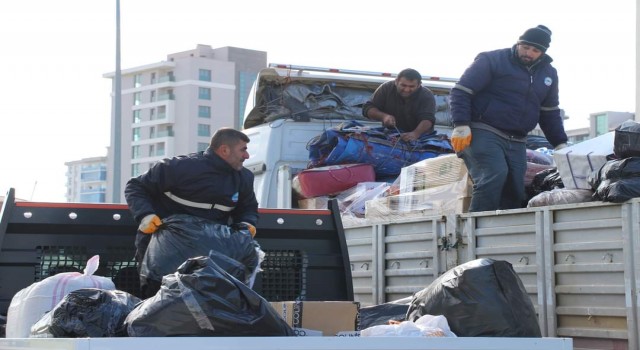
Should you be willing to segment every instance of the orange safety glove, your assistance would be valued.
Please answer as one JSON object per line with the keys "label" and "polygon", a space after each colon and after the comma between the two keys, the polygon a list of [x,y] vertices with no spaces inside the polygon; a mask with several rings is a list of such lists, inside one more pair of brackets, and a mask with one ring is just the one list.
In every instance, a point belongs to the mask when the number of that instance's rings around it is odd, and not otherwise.
{"label": "orange safety glove", "polygon": [[143,218],[138,228],[138,230],[146,234],[151,234],[155,232],[162,223],[161,219],[156,215],[154,214],[149,214]]}
{"label": "orange safety glove", "polygon": [[469,126],[465,125],[461,125],[463,126],[458,126],[454,128],[451,137],[451,142],[452,146],[456,153],[461,152],[470,145],[472,138],[471,130]]}

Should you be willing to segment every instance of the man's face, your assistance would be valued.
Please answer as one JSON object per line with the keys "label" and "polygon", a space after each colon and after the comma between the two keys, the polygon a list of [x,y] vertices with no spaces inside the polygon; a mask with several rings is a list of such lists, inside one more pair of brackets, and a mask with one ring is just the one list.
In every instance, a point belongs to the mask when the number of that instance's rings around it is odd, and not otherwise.
{"label": "man's face", "polygon": [[524,44],[518,44],[516,50],[517,48],[517,56],[523,64],[528,66],[532,64],[542,56],[543,52],[539,49],[533,46]]}
{"label": "man's face", "polygon": [[395,83],[397,90],[398,94],[400,94],[403,98],[407,98],[417,90],[420,86],[418,80],[409,80],[404,77],[400,77],[402,78],[396,79]]}
{"label": "man's face", "polygon": [[225,148],[221,153],[221,157],[232,167],[236,170],[241,170],[243,166],[243,162],[247,159],[249,159],[249,154],[247,150],[247,143],[243,141],[238,141],[235,145],[231,146],[226,145],[220,146]]}

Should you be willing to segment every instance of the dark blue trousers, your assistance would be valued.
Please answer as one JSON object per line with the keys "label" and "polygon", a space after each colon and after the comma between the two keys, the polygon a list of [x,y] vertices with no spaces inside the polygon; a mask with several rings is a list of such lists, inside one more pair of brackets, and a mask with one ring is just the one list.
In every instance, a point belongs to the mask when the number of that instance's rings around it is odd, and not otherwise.
{"label": "dark blue trousers", "polygon": [[526,197],[524,179],[527,166],[526,147],[525,142],[509,140],[490,131],[473,128],[472,133],[472,140],[470,145],[458,155],[463,159],[473,181],[473,191],[469,211],[473,212],[506,209],[521,208],[525,203]]}

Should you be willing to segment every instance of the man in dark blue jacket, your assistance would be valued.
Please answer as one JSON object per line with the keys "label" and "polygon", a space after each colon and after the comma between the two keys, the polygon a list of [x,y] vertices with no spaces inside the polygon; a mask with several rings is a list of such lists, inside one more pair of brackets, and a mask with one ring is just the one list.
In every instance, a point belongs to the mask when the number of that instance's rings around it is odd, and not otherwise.
{"label": "man in dark blue jacket", "polygon": [[238,225],[255,235],[255,228],[258,218],[258,205],[253,188],[254,177],[252,172],[243,167],[243,162],[248,159],[247,144],[250,140],[243,132],[230,128],[221,128],[213,136],[207,151],[178,156],[160,161],[143,174],[128,181],[125,188],[125,198],[134,218],[140,223],[136,240],[136,258],[139,265],[142,261],[152,234],[162,225],[162,219],[174,214],[186,214],[205,218],[224,225]]}
{"label": "man in dark blue jacket", "polygon": [[522,207],[526,199],[524,180],[526,169],[526,135],[539,124],[549,142],[557,149],[565,147],[567,139],[559,106],[557,70],[551,66],[552,59],[546,53],[551,40],[551,31],[542,25],[526,30],[512,48],[480,53],[463,74],[451,93],[451,106],[454,128],[451,138],[452,147],[464,161],[473,181],[473,192],[469,211],[481,211],[518,208]]}

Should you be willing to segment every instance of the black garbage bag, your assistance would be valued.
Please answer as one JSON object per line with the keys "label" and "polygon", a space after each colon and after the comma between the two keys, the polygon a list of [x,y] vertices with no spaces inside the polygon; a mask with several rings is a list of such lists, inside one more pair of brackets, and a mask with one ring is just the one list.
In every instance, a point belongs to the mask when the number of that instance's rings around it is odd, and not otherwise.
{"label": "black garbage bag", "polygon": [[6,336],[6,327],[7,317],[4,315],[0,315],[0,338],[5,338]]}
{"label": "black garbage bag", "polygon": [[361,330],[378,325],[388,325],[390,321],[404,321],[409,307],[409,303],[399,303],[389,302],[387,303],[379,304],[360,308],[359,315],[359,329]]}
{"label": "black garbage bag", "polygon": [[203,256],[187,259],[174,274],[167,275],[163,278],[161,287],[155,296],[143,301],[126,317],[125,324],[129,336],[159,337],[170,336],[294,336],[293,330],[266,300],[246,285],[229,274],[220,267],[210,257]]}
{"label": "black garbage bag", "polygon": [[640,157],[629,157],[627,158],[607,161],[600,169],[591,173],[587,181],[595,191],[593,197],[597,200],[620,203],[636,197],[640,197]]}
{"label": "black garbage bag", "polygon": [[435,280],[426,288],[414,294],[408,310],[406,320],[415,321],[424,315],[443,315],[447,320],[453,333],[461,337],[542,337],[534,307],[521,281],[509,262],[483,258],[471,261],[449,270]]}
{"label": "black garbage bag", "polygon": [[207,219],[184,214],[176,214],[163,219],[163,225],[153,234],[141,264],[140,275],[140,283],[144,297],[150,297],[158,291],[163,277],[168,274],[173,274],[181,264],[190,258],[209,255],[212,251],[220,254],[214,254],[214,261],[219,264],[222,268],[233,267],[229,272],[235,277],[246,284],[250,285],[251,278],[259,265],[261,260],[259,245],[248,232],[234,229],[226,225],[219,224]]}
{"label": "black garbage bag", "polygon": [[632,120],[627,120],[615,129],[614,134],[614,154],[619,158],[640,157],[640,123]]}
{"label": "black garbage bag", "polygon": [[50,312],[44,315],[33,327],[31,333],[35,337],[75,338],[94,337],[118,337],[127,336],[124,321],[127,316],[141,300],[137,297],[126,292],[118,290],[107,290],[95,288],[84,288],[69,292]]}

